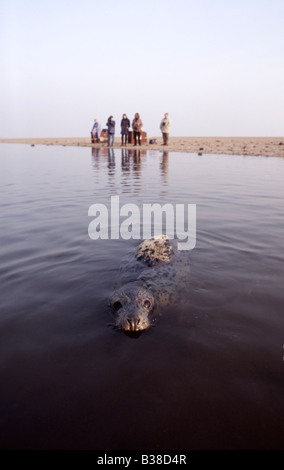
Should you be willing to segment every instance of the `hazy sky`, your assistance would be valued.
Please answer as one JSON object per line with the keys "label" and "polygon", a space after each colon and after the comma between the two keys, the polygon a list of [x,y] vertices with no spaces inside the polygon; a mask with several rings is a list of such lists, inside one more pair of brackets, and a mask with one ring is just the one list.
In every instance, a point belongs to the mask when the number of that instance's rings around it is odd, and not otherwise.
{"label": "hazy sky", "polygon": [[0,0],[0,45],[1,63],[0,86],[0,137],[60,137],[88,136],[95,116],[104,126],[109,115],[113,114],[118,124],[124,111],[132,119],[135,112],[140,112],[147,135],[160,135],[159,124],[164,112],[169,112],[173,120],[172,135],[181,136],[284,136],[284,0],[145,0],[141,2],[126,0]]}

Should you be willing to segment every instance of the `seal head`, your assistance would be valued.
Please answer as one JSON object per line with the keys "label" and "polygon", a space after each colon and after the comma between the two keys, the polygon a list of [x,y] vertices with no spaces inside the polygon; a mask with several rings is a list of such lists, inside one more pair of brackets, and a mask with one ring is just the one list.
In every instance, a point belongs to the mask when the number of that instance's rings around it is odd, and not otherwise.
{"label": "seal head", "polygon": [[148,290],[143,286],[139,286],[129,283],[118,289],[112,294],[110,301],[110,305],[115,317],[115,328],[130,332],[136,332],[148,329],[152,325],[149,316],[153,311],[155,307],[155,301],[154,297],[149,290]]}

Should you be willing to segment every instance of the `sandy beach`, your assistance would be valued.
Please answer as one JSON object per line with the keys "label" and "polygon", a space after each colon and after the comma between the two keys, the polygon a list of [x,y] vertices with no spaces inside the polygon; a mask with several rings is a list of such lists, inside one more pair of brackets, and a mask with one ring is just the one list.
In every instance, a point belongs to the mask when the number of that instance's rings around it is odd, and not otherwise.
{"label": "sandy beach", "polygon": [[[147,144],[143,144],[140,148],[146,150],[165,150],[173,152],[181,152],[209,154],[241,155],[254,156],[279,157],[284,157],[284,137],[261,137],[235,137],[229,138],[219,137],[170,137],[169,145],[167,147],[163,146],[161,137],[147,137]],[[89,138],[27,138],[25,139],[0,139],[0,143],[26,144],[34,146],[39,145],[76,146],[83,147],[107,147],[107,143],[96,144],[92,144]],[[114,148],[120,148],[121,140],[119,136],[115,140]],[[157,144],[150,144],[149,141],[154,138],[157,139]],[[128,144],[127,148],[132,148],[133,144]]]}

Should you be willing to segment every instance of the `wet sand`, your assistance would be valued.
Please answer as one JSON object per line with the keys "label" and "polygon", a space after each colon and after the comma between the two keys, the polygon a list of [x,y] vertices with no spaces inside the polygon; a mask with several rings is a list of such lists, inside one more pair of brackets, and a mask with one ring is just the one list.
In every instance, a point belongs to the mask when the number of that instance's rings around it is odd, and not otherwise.
{"label": "wet sand", "polygon": [[[225,137],[170,137],[169,145],[167,147],[163,146],[161,137],[147,137],[147,144],[141,145],[140,149],[153,150],[165,150],[173,152],[181,152],[211,154],[240,155],[256,156],[279,157],[284,157],[284,137],[243,137]],[[0,139],[0,143],[18,143],[32,145],[51,145],[68,146],[91,147],[107,147],[107,143],[96,144],[92,144],[89,138],[29,138],[27,139]],[[116,137],[114,148],[119,148],[121,143],[120,137]],[[156,138],[158,143],[156,144],[150,144],[149,139]],[[128,144],[127,148],[132,148],[133,144]]]}

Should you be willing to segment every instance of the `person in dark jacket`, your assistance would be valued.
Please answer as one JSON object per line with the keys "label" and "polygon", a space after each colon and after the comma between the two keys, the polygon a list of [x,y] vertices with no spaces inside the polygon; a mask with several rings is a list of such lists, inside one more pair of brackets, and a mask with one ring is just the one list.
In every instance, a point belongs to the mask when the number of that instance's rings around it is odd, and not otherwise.
{"label": "person in dark jacket", "polygon": [[134,146],[138,145],[137,144],[137,139],[139,143],[140,146],[141,144],[141,135],[143,124],[143,123],[140,117],[139,113],[136,113],[134,119],[132,123],[132,126],[134,134]]}
{"label": "person in dark jacket", "polygon": [[107,121],[106,125],[108,128],[108,145],[109,147],[114,145],[115,129],[115,124],[114,117],[112,116],[110,116]]}
{"label": "person in dark jacket", "polygon": [[126,114],[123,114],[123,116],[121,122],[121,145],[122,147],[125,140],[125,146],[126,146],[128,139],[128,134],[130,126],[130,120],[128,119]]}

